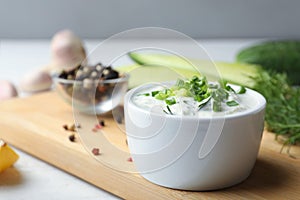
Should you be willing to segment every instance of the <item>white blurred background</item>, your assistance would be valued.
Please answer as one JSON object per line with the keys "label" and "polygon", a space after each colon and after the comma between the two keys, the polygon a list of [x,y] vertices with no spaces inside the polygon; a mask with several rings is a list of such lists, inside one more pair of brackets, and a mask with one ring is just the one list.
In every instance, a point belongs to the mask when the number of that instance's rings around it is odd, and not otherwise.
{"label": "white blurred background", "polygon": [[300,1],[296,0],[253,0],[249,1],[245,0],[188,0],[184,1],[174,0],[130,0],[126,1],[122,0],[49,0],[44,1],[38,0],[28,0],[24,1],[14,0],[0,0],[0,38],[50,38],[53,34],[62,29],[69,28],[83,38],[96,39],[106,38],[112,35],[125,30],[138,27],[151,26],[156,26],[168,28],[176,30],[186,34],[194,38],[282,38],[300,37]]}

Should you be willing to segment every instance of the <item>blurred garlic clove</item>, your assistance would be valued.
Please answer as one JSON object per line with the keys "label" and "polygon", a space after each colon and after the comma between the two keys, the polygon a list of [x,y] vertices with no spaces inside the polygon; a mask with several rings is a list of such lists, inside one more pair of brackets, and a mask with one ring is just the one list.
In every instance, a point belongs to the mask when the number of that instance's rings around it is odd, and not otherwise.
{"label": "blurred garlic clove", "polygon": [[67,70],[75,67],[81,64],[82,64],[86,63],[85,58],[86,60],[86,53],[82,43],[79,37],[77,37],[74,33],[69,30],[62,30],[54,35],[51,42],[51,62],[49,67],[47,68],[50,69],[52,73],[53,71],[58,72],[62,70]]}
{"label": "blurred garlic clove", "polygon": [[4,80],[0,80],[0,101],[3,100],[5,100],[18,96],[18,95],[17,91],[15,87],[11,82]]}
{"label": "blurred garlic clove", "polygon": [[36,71],[32,71],[24,75],[20,82],[20,84],[19,86],[22,91],[28,93],[34,93],[44,91],[51,89],[52,85],[52,77],[50,76],[48,72],[40,70],[34,70]]}

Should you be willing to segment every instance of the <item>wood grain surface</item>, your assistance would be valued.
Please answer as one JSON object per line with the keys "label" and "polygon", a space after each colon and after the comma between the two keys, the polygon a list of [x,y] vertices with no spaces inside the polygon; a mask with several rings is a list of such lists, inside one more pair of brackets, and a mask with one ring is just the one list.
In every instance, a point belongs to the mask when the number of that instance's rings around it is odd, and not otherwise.
{"label": "wood grain surface", "polygon": [[[25,98],[18,98],[0,103],[0,137],[16,147],[38,158],[105,190],[125,199],[300,199],[300,146],[291,146],[290,153],[293,157],[289,156],[285,147],[281,153],[282,144],[274,140],[274,134],[265,131],[257,161],[251,175],[243,182],[237,185],[223,190],[200,192],[181,191],[162,187],[148,182],[135,172],[134,163],[127,160],[130,156],[126,144],[126,139],[123,126],[116,123],[112,115],[100,116],[105,120],[106,126],[99,131],[91,131],[97,119],[95,116],[84,116],[73,115],[71,106],[66,104],[55,92],[48,92]],[[77,133],[75,142],[70,142],[68,137],[71,133],[61,128],[65,124],[74,124],[74,118],[85,124],[79,129],[80,137]],[[101,155],[95,157],[91,152],[93,146],[100,149]]]}

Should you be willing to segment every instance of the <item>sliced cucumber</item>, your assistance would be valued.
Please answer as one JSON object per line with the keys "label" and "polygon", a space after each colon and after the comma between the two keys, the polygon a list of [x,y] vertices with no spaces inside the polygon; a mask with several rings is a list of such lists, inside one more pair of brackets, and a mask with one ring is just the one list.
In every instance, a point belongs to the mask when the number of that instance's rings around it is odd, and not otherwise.
{"label": "sliced cucumber", "polygon": [[[261,70],[261,67],[257,65],[238,63],[214,62],[207,60],[201,60],[182,58],[178,56],[171,55],[155,54],[151,54],[131,52],[129,55],[132,60],[141,65],[153,66],[153,68],[158,66],[163,67],[167,67],[171,69],[187,71],[191,72],[193,71],[199,75],[200,73],[208,78],[208,80],[217,80],[222,79],[232,83],[243,85],[249,87],[253,87],[256,81],[251,77],[256,77]],[[156,73],[154,68],[152,73]]]}
{"label": "sliced cucumber", "polygon": [[179,78],[189,78],[195,75],[199,76],[198,72],[194,70],[176,69],[166,67],[156,66],[135,65],[131,65],[129,66],[122,66],[116,67],[117,70],[122,73],[126,72],[130,75],[129,84],[129,88],[132,88],[137,86],[143,84],[151,82],[161,82],[177,80]]}

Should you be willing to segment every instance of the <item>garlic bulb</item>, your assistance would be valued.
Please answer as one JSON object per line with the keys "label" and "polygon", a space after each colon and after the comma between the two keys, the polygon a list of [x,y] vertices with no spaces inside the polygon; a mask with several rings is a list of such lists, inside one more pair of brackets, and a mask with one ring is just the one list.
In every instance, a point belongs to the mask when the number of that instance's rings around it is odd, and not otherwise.
{"label": "garlic bulb", "polygon": [[17,91],[15,87],[11,82],[4,80],[0,80],[0,101],[3,100],[5,100],[18,96],[18,95]]}
{"label": "garlic bulb", "polygon": [[51,46],[51,63],[46,69],[52,73],[53,72],[59,72],[63,70],[66,70],[71,69],[75,67],[80,64],[85,63],[86,55],[86,53],[82,43],[79,37],[77,37],[74,33],[69,30],[62,30],[54,35],[52,39]]}
{"label": "garlic bulb", "polygon": [[34,70],[36,71],[32,71],[24,75],[20,82],[19,86],[20,88],[23,92],[32,93],[43,91],[51,89],[52,85],[52,78],[49,74],[48,72],[41,70]]}

